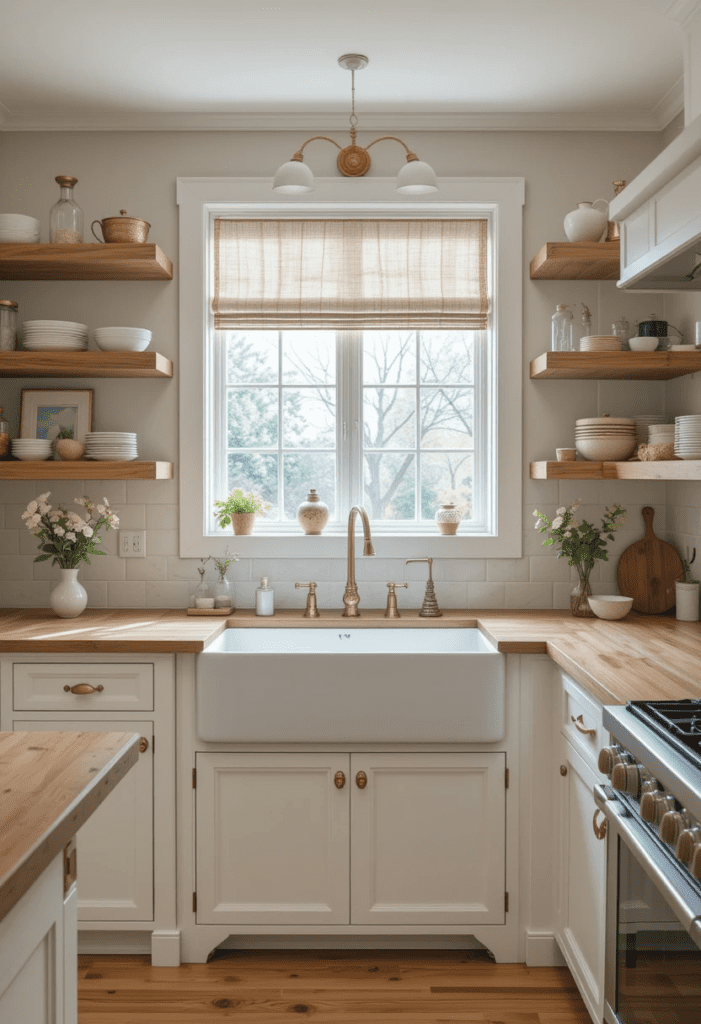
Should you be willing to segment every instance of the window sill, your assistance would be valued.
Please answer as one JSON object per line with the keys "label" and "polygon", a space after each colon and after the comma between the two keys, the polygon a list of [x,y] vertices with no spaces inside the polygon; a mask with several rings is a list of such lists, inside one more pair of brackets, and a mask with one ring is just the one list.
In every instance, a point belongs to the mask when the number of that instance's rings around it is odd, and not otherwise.
{"label": "window sill", "polygon": [[[241,558],[251,557],[256,558],[309,558],[313,557],[344,558],[347,552],[347,533],[343,532],[319,535],[256,533],[244,536],[237,536],[233,534],[189,539],[181,535],[181,557],[202,557],[221,554],[227,546]],[[422,534],[401,534],[373,533],[373,542],[377,558],[435,557],[440,558],[512,558],[521,556],[521,536],[514,543],[495,536],[460,534],[445,536],[435,532]],[[356,557],[362,557],[362,529],[356,528]]]}

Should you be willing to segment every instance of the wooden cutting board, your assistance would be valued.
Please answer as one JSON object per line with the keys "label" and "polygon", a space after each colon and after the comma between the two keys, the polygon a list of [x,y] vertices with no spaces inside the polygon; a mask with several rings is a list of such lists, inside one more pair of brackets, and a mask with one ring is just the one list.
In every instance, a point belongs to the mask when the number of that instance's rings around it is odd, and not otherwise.
{"label": "wooden cutting board", "polygon": [[617,580],[621,594],[633,598],[633,610],[649,614],[660,614],[672,608],[676,603],[675,582],[681,578],[683,573],[682,560],[673,546],[661,540],[655,535],[653,527],[654,508],[648,506],[641,509],[645,525],[645,535],[643,539],[634,543],[624,551],[618,563]]}

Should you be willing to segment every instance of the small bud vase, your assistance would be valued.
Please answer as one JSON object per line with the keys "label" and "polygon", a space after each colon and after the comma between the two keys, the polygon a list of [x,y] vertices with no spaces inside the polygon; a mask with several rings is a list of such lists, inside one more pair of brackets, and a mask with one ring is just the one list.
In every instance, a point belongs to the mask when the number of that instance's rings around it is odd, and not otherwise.
{"label": "small bud vase", "polygon": [[329,520],[329,507],[320,499],[316,490],[311,488],[305,501],[298,506],[297,513],[298,520],[305,534],[310,535],[320,535]]}
{"label": "small bud vase", "polygon": [[462,518],[462,511],[453,503],[447,503],[441,505],[435,516],[435,521],[438,527],[439,532],[443,535],[455,535]]}
{"label": "small bud vase", "polygon": [[78,568],[60,568],[61,577],[59,583],[50,593],[50,604],[56,615],[62,618],[71,618],[79,616],[84,610],[87,605],[88,597],[86,590],[77,580]]}
{"label": "small bud vase", "polygon": [[592,593],[588,575],[578,582],[571,593],[570,606],[572,615],[576,617],[587,617],[594,618],[595,615],[590,606],[588,598]]}
{"label": "small bud vase", "polygon": [[231,519],[234,535],[250,535],[253,531],[256,517],[256,513],[231,513]]}

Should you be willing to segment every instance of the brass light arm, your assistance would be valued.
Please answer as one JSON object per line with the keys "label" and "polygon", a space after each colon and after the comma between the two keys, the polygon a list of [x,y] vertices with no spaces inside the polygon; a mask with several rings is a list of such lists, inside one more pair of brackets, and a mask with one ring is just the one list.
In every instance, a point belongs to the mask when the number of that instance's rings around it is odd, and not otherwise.
{"label": "brass light arm", "polygon": [[403,146],[406,151],[407,157],[407,162],[416,161],[418,158],[401,139],[393,136],[382,136],[369,143],[365,148],[367,150],[380,141],[389,140],[396,141]]}
{"label": "brass light arm", "polygon": [[342,148],[337,142],[329,137],[320,135],[309,138],[291,158],[292,161],[303,161],[303,152],[305,147],[312,141],[319,140],[324,140],[330,142],[337,147],[340,151]]}

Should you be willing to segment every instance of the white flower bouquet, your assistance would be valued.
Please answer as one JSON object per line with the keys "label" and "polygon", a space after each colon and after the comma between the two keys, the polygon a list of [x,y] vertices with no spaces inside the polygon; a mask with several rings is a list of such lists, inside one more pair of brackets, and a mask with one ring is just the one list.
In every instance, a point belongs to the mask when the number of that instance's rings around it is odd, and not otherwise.
{"label": "white flower bouquet", "polygon": [[51,492],[46,492],[28,504],[26,511],[21,515],[26,527],[40,539],[41,553],[33,561],[38,562],[52,559],[54,564],[64,569],[76,568],[84,561],[90,564],[90,555],[105,555],[97,546],[100,542],[99,532],[103,527],[107,530],[117,527],[120,523],[117,515],[111,511],[107,497],[102,504],[96,504],[86,497],[75,499],[75,503],[83,507],[88,515],[87,520],[75,511],[68,511],[60,505],[54,510],[47,500]]}

